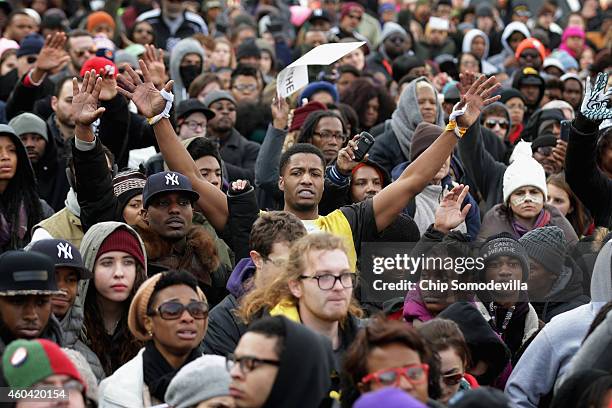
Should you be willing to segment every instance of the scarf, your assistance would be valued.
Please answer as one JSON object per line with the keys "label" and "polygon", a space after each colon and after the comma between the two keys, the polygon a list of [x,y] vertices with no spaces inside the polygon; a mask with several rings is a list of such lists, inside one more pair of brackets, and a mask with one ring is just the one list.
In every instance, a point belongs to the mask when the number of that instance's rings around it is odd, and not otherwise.
{"label": "scarf", "polygon": [[181,367],[176,369],[171,366],[157,349],[151,340],[145,346],[145,350],[143,353],[143,366],[144,382],[147,386],[151,395],[159,401],[164,401],[166,391],[171,381],[179,370],[185,365],[202,355],[197,348],[193,349]]}
{"label": "scarf", "polygon": [[513,217],[511,223],[513,229],[518,238],[522,237],[524,235],[531,230],[542,227],[548,225],[551,219],[551,215],[547,210],[543,209],[538,216],[534,225],[533,228],[529,229],[525,227],[521,224]]}
{"label": "scarf", "polygon": [[[11,233],[12,227],[11,223],[6,220],[4,213],[0,212],[0,248],[3,248],[7,245],[11,243]],[[24,204],[22,202],[19,209],[19,226],[17,234],[18,241],[23,241],[26,235],[28,229],[27,225],[28,221],[26,212]]]}
{"label": "scarf", "polygon": [[80,207],[77,198],[76,194],[72,187],[71,187],[67,195],[67,197],[65,201],[65,205],[66,207],[71,213],[80,218]]}

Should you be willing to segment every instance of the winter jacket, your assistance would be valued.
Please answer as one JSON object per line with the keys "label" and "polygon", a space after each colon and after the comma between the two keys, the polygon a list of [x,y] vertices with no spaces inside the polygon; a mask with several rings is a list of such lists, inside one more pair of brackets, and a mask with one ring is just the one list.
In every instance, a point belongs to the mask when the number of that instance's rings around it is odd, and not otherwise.
{"label": "winter jacket", "polygon": [[11,120],[14,117],[23,112],[32,112],[37,113],[34,109],[36,102],[48,96],[53,95],[55,86],[51,80],[47,77],[44,78],[40,86],[35,86],[31,85],[27,86],[23,83],[27,74],[14,84],[14,88],[10,96],[7,101],[6,108],[6,116],[7,120]]}
{"label": "winter jacket", "polygon": [[[60,324],[56,317],[52,314],[50,314],[49,319],[47,325],[41,334],[39,338],[47,339],[55,343],[61,347],[64,347],[64,335]],[[5,340],[0,336],[0,355],[1,357],[8,345],[9,344],[5,344]]]}
{"label": "winter jacket", "polygon": [[531,37],[528,27],[524,23],[518,22],[512,22],[505,27],[501,37],[501,42],[504,49],[502,52],[489,58],[488,62],[497,67],[500,72],[505,72],[511,76],[516,68],[514,67],[504,67],[504,63],[507,58],[516,54],[511,47],[508,41],[511,35],[515,32],[520,32],[527,38]]}
{"label": "winter jacket", "polygon": [[384,45],[382,43],[378,50],[371,53],[366,59],[366,71],[373,73],[380,73],[384,75],[387,81],[392,81],[392,65],[393,61],[386,57],[383,50]]}
{"label": "winter jacket", "polygon": [[[430,83],[425,77],[420,77],[410,82],[407,88],[403,91],[396,109],[392,114],[392,118],[386,121],[384,127],[384,133],[375,138],[376,140],[369,152],[370,159],[381,165],[389,174],[395,166],[399,164],[410,160],[410,147],[415,129],[423,119],[419,109],[416,95],[417,83],[424,81]],[[439,101],[436,107],[436,125],[444,128],[445,124],[444,117],[444,112]],[[434,87],[434,92],[437,101],[439,99]]]}
{"label": "winter jacket", "polygon": [[570,361],[581,346],[584,337],[594,318],[604,304],[612,299],[612,278],[610,272],[612,265],[612,240],[606,243],[601,249],[596,262],[591,283],[591,303],[576,308],[556,316],[544,327],[527,348],[515,367],[507,383],[505,391],[512,402],[513,407],[522,408],[536,408],[542,399],[552,391],[556,381],[563,377],[568,370]]}
{"label": "winter jacket", "polygon": [[234,128],[231,134],[227,140],[221,144],[219,151],[227,169],[227,178],[229,182],[241,179],[246,179],[253,183],[255,179],[255,164],[261,146],[255,142],[249,141]]}
{"label": "winter jacket", "polygon": [[229,190],[227,196],[227,200],[229,215],[225,234],[227,237],[228,243],[233,250],[235,255],[235,259],[242,259],[250,257],[250,233],[253,224],[259,216],[259,209],[255,195],[255,191],[252,186],[247,192],[235,195]]}
{"label": "winter jacket", "polygon": [[454,55],[456,54],[456,47],[455,43],[451,38],[447,38],[443,44],[438,46],[434,46],[424,41],[420,41],[414,44],[414,51],[416,55],[425,61],[430,60],[434,60],[437,56],[445,54]]}
{"label": "winter jacket", "polygon": [[63,346],[67,348],[75,350],[81,353],[85,358],[96,378],[99,383],[105,376],[105,374],[101,364],[96,354],[86,345],[80,340],[80,336],[83,324],[84,317],[83,312],[83,307],[81,303],[84,299],[84,296],[79,296],[73,305],[60,322],[63,332]]}
{"label": "winter jacket", "polygon": [[[158,8],[140,14],[135,22],[145,21],[149,22],[152,26],[155,32],[155,43],[156,47],[162,48],[168,51],[172,51],[178,44],[181,40],[192,36],[197,33],[208,34],[208,29],[206,24],[202,18],[198,15],[188,11],[184,11],[181,19],[183,20],[174,33],[171,31],[169,26],[165,23],[165,18],[162,14],[162,9]],[[175,84],[182,88],[182,84],[177,81]],[[176,80],[176,77],[171,77]],[[183,99],[182,96],[179,101]]]}
{"label": "winter jacket", "polygon": [[33,238],[35,238],[37,229],[44,229],[52,238],[64,239],[69,241],[74,245],[79,247],[84,236],[84,232],[79,215],[77,210],[80,210],[72,188],[68,193],[66,201],[66,207],[49,217],[43,220],[33,227]]}
{"label": "winter jacket", "polygon": [[571,127],[566,158],[566,179],[572,190],[586,207],[594,218],[596,226],[601,226],[609,228],[612,226],[612,208],[610,204],[612,200],[612,180],[597,167],[596,149],[598,138],[598,125],[590,121],[578,111]]}
{"label": "winter jacket", "polygon": [[241,336],[246,332],[247,326],[237,315],[235,311],[239,308],[240,297],[244,295],[248,290],[249,280],[254,277],[256,271],[256,267],[250,258],[243,258],[236,266],[229,279],[226,286],[229,293],[220,303],[213,307],[209,314],[207,331],[203,344],[203,349],[205,354],[214,354],[225,356],[233,352]]}
{"label": "winter jacket", "polygon": [[[506,207],[499,203],[485,214],[478,237],[478,241],[484,241],[490,236],[504,232],[510,233],[516,239],[520,238],[514,230],[506,212]],[[565,235],[567,243],[572,245],[578,242],[578,238],[573,228],[567,219],[559,212],[557,208],[545,203],[543,208],[550,213],[551,217],[550,222],[546,225],[553,225],[562,229]]]}
{"label": "winter jacket", "polygon": [[144,349],[141,349],[135,357],[115,371],[112,376],[106,378],[99,384],[98,393],[98,408],[119,408],[148,407],[152,407],[151,396],[147,387],[144,383],[143,362],[143,356]]}

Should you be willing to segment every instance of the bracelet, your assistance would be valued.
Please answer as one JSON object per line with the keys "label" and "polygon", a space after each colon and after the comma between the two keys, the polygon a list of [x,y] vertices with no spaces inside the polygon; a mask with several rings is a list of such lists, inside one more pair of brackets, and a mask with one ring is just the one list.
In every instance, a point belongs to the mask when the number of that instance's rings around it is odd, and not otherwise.
{"label": "bracelet", "polygon": [[147,118],[148,123],[152,126],[158,122],[163,118],[169,118],[174,98],[174,96],[171,92],[167,92],[164,88],[160,92],[160,94],[166,102],[166,105],[163,111],[159,114],[151,118]]}
{"label": "bracelet", "polygon": [[455,134],[458,139],[460,139],[464,136],[468,129],[469,128],[464,128],[458,127],[456,120],[452,119],[454,120],[450,120],[445,129],[447,131],[454,131]]}

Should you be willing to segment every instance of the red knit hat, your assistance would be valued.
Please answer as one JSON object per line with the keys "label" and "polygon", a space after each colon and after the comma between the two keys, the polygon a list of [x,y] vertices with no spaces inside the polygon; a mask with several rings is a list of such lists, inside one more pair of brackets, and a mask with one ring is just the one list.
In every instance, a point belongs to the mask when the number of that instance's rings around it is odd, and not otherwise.
{"label": "red knit hat", "polygon": [[362,15],[365,11],[364,7],[360,4],[355,2],[348,2],[341,5],[341,12],[340,19],[344,18],[346,16],[352,11],[359,11]]}
{"label": "red knit hat", "polygon": [[145,268],[145,264],[144,255],[138,240],[134,235],[125,229],[117,229],[106,238],[101,245],[96,257],[96,261],[102,254],[113,251],[119,251],[127,253],[132,256]]}
{"label": "red knit hat", "polygon": [[546,50],[544,46],[540,41],[535,38],[527,38],[520,42],[516,50],[515,54],[515,58],[518,59],[523,51],[531,48],[536,49],[539,53],[543,62],[546,57],[546,53],[547,54]]}
{"label": "red knit hat", "polygon": [[310,113],[321,110],[327,110],[327,107],[323,104],[316,101],[312,101],[294,110],[293,115],[291,126],[289,129],[289,132],[294,131],[300,129],[306,120]]}
{"label": "red knit hat", "polygon": [[80,72],[80,76],[83,77],[85,73],[94,69],[97,74],[102,76],[109,75],[116,77],[118,73],[117,68],[113,61],[103,57],[96,56],[89,59],[84,63],[82,67]]}
{"label": "red knit hat", "polygon": [[355,174],[360,168],[365,167],[370,167],[374,169],[379,177],[382,183],[384,184],[385,180],[384,174],[382,173],[381,169],[368,163],[369,162],[361,162],[356,166],[355,166],[351,172],[351,175],[353,178]]}

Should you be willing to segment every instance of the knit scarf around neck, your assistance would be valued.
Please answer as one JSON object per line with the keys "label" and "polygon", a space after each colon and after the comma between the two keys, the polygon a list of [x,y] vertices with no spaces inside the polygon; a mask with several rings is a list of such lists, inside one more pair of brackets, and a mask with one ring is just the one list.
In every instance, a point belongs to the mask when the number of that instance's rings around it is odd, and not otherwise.
{"label": "knit scarf around neck", "polygon": [[543,227],[549,224],[551,217],[550,213],[546,210],[542,209],[533,227],[534,228],[529,229],[525,227],[521,224],[513,217],[511,223],[513,229],[519,238],[521,237],[531,230],[538,228]]}
{"label": "knit scarf around neck", "polygon": [[193,349],[182,366],[176,369],[171,366],[157,349],[151,340],[145,346],[145,350],[143,353],[143,366],[144,382],[147,386],[151,395],[159,401],[164,401],[166,391],[171,381],[179,370],[185,365],[202,355],[197,348]]}

